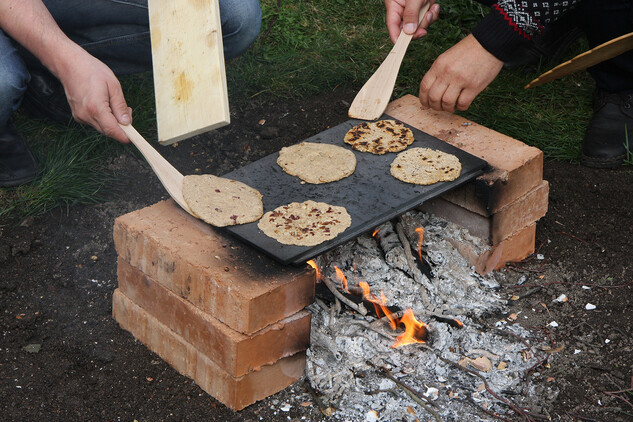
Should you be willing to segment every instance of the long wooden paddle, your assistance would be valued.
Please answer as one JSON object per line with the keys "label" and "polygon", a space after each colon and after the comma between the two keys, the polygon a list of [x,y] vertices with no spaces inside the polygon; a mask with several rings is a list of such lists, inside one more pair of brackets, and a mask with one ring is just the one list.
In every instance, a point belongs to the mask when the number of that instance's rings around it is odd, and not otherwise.
{"label": "long wooden paddle", "polygon": [[[394,88],[400,66],[409,44],[412,38],[412,34],[407,34],[402,30],[399,36],[391,51],[381,65],[365,84],[357,94],[349,108],[348,115],[353,118],[368,120],[376,120],[383,114],[387,106]],[[420,23],[430,6],[430,3],[428,3],[420,10],[419,19]]]}
{"label": "long wooden paddle", "polygon": [[541,85],[559,78],[595,65],[601,62],[612,58],[632,49],[633,49],[633,32],[616,38],[578,55],[568,61],[563,63],[544,73],[525,86],[526,89]]}
{"label": "long wooden paddle", "polygon": [[191,210],[184,199],[183,194],[183,182],[184,176],[176,169],[150,145],[148,141],[141,136],[132,125],[123,125],[119,124],[130,140],[137,148],[145,158],[171,197],[186,211],[195,217],[197,217]]}

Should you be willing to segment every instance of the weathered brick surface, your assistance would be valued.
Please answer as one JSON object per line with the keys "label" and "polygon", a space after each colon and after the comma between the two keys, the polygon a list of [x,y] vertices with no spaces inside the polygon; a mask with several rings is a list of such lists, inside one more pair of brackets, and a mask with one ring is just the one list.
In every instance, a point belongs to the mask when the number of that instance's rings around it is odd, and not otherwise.
{"label": "weathered brick surface", "polygon": [[202,310],[212,315],[236,331],[251,334],[271,324],[296,313],[314,300],[315,277],[312,271],[306,268],[285,267],[258,253],[252,248],[226,236],[205,223],[194,218],[185,212],[170,199],[117,218],[114,227],[114,237],[116,249],[120,257],[165,287]]}
{"label": "weathered brick surface", "polygon": [[113,316],[123,328],[129,331],[139,340],[182,374],[191,378],[205,391],[233,410],[239,410],[257,401],[282,390],[299,379],[305,370],[305,353],[301,352],[289,357],[284,358],[271,365],[266,365],[239,377],[231,376],[200,351],[134,303],[117,289],[113,296]]}
{"label": "weathered brick surface", "polygon": [[490,272],[504,267],[507,262],[515,261],[519,261],[527,257],[534,252],[536,228],[536,223],[533,223],[495,246],[490,246],[487,250],[481,251],[476,251],[473,245],[448,239],[460,253],[475,269],[479,274],[486,274]]}
{"label": "weathered brick surface", "polygon": [[487,161],[494,169],[461,188],[444,195],[445,199],[479,214],[484,215],[495,214],[502,208],[536,187],[542,181],[543,155],[539,149],[527,145],[517,140],[450,113],[422,109],[417,96],[407,95],[390,103],[386,111],[387,114]]}
{"label": "weathered brick surface", "polygon": [[250,335],[237,332],[174,294],[131,265],[119,258],[118,267],[119,290],[132,301],[168,327],[216,363],[230,375],[240,376],[260,366],[273,363],[280,359],[304,350],[309,346],[310,326],[310,313],[304,310],[284,319]]}
{"label": "weathered brick surface", "polygon": [[549,183],[543,180],[538,186],[510,204],[504,207],[490,217],[486,217],[450,202],[443,198],[435,198],[422,204],[419,209],[455,223],[469,230],[471,234],[485,240],[491,245],[497,245],[514,234],[535,222],[546,214],[548,207]]}

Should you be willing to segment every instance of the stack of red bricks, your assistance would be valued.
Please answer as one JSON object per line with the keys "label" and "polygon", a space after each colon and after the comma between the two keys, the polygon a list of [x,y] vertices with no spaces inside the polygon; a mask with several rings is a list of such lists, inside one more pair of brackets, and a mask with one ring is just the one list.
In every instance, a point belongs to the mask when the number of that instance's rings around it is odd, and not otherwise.
{"label": "stack of red bricks", "polygon": [[460,253],[472,264],[479,273],[486,273],[502,267],[509,261],[518,261],[534,253],[536,222],[546,214],[548,206],[549,184],[543,178],[543,152],[519,141],[450,113],[422,110],[417,98],[409,94],[391,103],[385,112],[391,116],[487,161],[491,169],[475,180],[421,205],[420,209],[465,227],[474,236],[481,238],[489,246],[484,251],[476,250],[471,245],[455,244]]}
{"label": "stack of red bricks", "polygon": [[232,409],[237,410],[286,388],[302,376],[305,368],[305,351],[309,344],[310,315],[304,308],[314,300],[315,274],[307,268],[286,268],[227,237],[221,235],[206,224],[191,217],[170,199],[120,217],[115,221],[114,236],[118,259],[118,287],[113,296],[113,315],[120,325],[181,373],[193,379],[201,388]]}

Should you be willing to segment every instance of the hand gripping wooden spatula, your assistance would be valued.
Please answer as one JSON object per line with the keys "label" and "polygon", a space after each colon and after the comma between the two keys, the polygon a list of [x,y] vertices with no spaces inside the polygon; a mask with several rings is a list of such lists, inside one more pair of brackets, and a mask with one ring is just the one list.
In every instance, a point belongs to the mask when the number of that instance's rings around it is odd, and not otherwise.
{"label": "hand gripping wooden spatula", "polygon": [[[402,30],[397,40],[389,54],[377,70],[364,85],[353,100],[348,112],[349,117],[367,120],[376,120],[383,114],[387,106],[394,88],[400,66],[409,44],[412,38],[412,34],[407,34]],[[431,3],[428,3],[420,10],[418,22],[421,22],[424,16],[429,9]]]}
{"label": "hand gripping wooden spatula", "polygon": [[123,125],[119,124],[130,140],[137,148],[145,158],[171,197],[186,211],[195,217],[197,217],[191,210],[184,199],[183,194],[183,182],[184,176],[154,149],[136,130],[132,125]]}

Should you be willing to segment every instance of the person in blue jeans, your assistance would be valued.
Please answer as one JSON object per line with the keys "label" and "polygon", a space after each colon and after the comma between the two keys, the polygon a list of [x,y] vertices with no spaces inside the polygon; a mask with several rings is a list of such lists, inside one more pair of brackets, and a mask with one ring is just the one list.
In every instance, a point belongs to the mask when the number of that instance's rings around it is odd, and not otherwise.
{"label": "person in blue jeans", "polygon": [[[67,123],[73,118],[122,143],[130,142],[117,123],[130,124],[132,120],[132,109],[127,105],[118,76],[152,70],[147,0],[1,0],[0,5],[0,187],[18,186],[34,179],[37,174],[37,163],[30,149],[11,122],[11,115],[24,103],[25,110],[36,117],[46,117],[58,122]],[[219,0],[225,59],[231,59],[245,52],[258,36],[261,24],[261,8],[258,0]]]}
{"label": "person in blue jeans", "polygon": [[[422,105],[433,109],[451,112],[468,109],[473,100],[494,80],[505,64],[516,60],[517,53],[529,53],[532,47],[554,46],[571,32],[560,28],[578,28],[585,34],[592,48],[623,35],[633,32],[633,0],[476,0],[490,7],[490,11],[466,37],[438,57],[421,80],[419,95]],[[588,69],[595,82],[594,110],[582,143],[581,165],[598,168],[612,168],[620,166],[626,158],[626,139],[633,150],[633,49]],[[388,30],[394,42],[402,28],[417,39],[426,33],[426,26],[437,18],[439,11],[438,5],[434,3],[423,25],[417,26],[417,13],[428,0],[385,0]]]}

